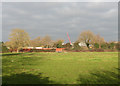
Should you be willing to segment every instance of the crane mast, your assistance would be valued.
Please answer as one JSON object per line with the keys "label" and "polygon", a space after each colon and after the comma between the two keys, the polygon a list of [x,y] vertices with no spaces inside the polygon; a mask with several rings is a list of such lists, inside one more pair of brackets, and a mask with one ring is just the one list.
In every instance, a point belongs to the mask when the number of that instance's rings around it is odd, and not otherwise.
{"label": "crane mast", "polygon": [[71,41],[69,36],[67,31],[67,35],[71,46]]}

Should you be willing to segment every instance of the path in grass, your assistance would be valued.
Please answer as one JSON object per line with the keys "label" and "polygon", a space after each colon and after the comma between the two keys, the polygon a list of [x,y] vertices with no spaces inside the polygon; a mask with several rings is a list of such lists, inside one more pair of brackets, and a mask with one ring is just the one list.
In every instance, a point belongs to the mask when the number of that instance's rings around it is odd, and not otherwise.
{"label": "path in grass", "polygon": [[118,53],[116,52],[73,52],[71,53],[26,53],[20,54],[22,53],[15,54],[17,53],[9,54],[3,54],[2,58],[3,70],[3,83],[5,84],[9,83],[10,84],[14,83],[15,84],[21,84],[19,83],[25,84],[29,83],[30,84],[42,84],[46,83],[46,84],[50,83],[55,84],[102,84],[109,83],[113,84],[118,82],[116,76],[117,78],[118,68]]}

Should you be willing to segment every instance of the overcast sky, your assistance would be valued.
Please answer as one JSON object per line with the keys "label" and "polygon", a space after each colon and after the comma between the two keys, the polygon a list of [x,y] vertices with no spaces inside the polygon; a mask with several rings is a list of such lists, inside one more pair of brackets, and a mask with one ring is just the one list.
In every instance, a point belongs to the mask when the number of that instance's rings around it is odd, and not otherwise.
{"label": "overcast sky", "polygon": [[64,42],[68,42],[68,40],[66,32],[68,32],[71,40],[72,42],[76,41],[80,33],[85,30],[90,30],[96,34],[100,34],[106,41],[117,41],[118,39],[118,3],[116,2],[88,2],[65,2],[20,2],[8,2],[2,4],[3,8],[2,6],[3,13],[2,18],[2,40],[4,41],[8,41],[8,38],[10,33],[12,29],[17,28],[23,29],[27,32],[28,32],[30,36],[32,39],[38,37],[38,36],[42,37],[46,35],[50,35],[53,40],[59,39],[62,39],[66,41]]}

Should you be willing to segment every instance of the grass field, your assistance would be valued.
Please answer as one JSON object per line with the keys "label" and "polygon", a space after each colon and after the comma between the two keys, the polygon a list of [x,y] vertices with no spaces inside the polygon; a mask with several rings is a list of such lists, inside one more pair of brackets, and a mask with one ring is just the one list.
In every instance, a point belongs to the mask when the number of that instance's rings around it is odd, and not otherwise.
{"label": "grass field", "polygon": [[10,54],[12,53],[3,54],[2,58],[2,62],[3,72],[2,70],[3,75],[2,77],[3,79],[2,83],[5,84],[117,84],[118,82],[118,52],[79,52],[61,53],[45,53],[41,52],[43,53],[16,53]]}

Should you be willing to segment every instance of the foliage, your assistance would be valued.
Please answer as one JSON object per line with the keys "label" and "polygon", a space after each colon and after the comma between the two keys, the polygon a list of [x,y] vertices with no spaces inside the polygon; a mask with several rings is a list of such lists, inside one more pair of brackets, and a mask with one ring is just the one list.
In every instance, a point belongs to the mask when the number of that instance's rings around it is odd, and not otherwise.
{"label": "foliage", "polygon": [[94,46],[94,48],[98,49],[99,48],[99,44],[97,43],[95,43]]}
{"label": "foliage", "polygon": [[13,29],[10,35],[10,44],[13,49],[18,49],[19,47],[23,47],[30,46],[30,38],[28,34],[28,33],[21,29]]}
{"label": "foliage", "polygon": [[115,46],[117,50],[120,50],[120,42],[118,42]]}
{"label": "foliage", "polygon": [[81,50],[81,47],[79,46],[79,42],[75,42],[74,44],[74,48],[72,49],[77,50]]}
{"label": "foliage", "polygon": [[101,48],[104,49],[108,49],[108,44],[107,43],[103,43],[102,45],[101,43]]}
{"label": "foliage", "polygon": [[12,48],[12,45],[10,41],[8,41],[3,44],[6,46]]}
{"label": "foliage", "polygon": [[39,37],[36,38],[30,41],[30,45],[33,47],[38,47],[42,45],[41,42],[41,38]]}
{"label": "foliage", "polygon": [[67,49],[71,49],[72,47],[73,46],[69,44],[71,43],[66,43],[63,47]]}
{"label": "foliage", "polygon": [[53,46],[53,43],[50,36],[46,35],[48,36],[43,37],[41,41],[41,44],[46,48],[48,48]]}
{"label": "foliage", "polygon": [[0,52],[2,52],[2,42],[0,42]]}
{"label": "foliage", "polygon": [[47,50],[41,49],[35,50],[37,49],[31,49],[30,53],[31,52],[55,52],[57,50],[55,49],[51,49]]}
{"label": "foliage", "polygon": [[95,35],[92,41],[94,45],[96,43],[100,46],[97,48],[101,48],[101,43],[102,45],[105,41],[103,37],[102,37],[98,34],[99,35]]}
{"label": "foliage", "polygon": [[9,49],[5,46],[4,42],[0,42],[0,52],[5,53],[9,52]]}
{"label": "foliage", "polygon": [[63,44],[64,40],[59,40],[55,42],[53,46],[53,47],[58,48],[63,48],[62,42]]}
{"label": "foliage", "polygon": [[89,31],[83,31],[78,38],[78,41],[81,42],[81,41],[86,43],[86,44],[89,49],[89,45],[92,44],[93,39],[94,37],[94,33],[92,33],[92,32],[88,30]]}
{"label": "foliage", "polygon": [[111,43],[109,43],[108,48],[110,49],[114,49],[115,45],[113,42]]}
{"label": "foliage", "polygon": [[[19,51],[19,48],[24,47],[29,47],[27,46],[33,47],[37,47],[52,48],[63,48],[63,47],[69,50],[73,49],[72,48],[72,44],[71,46],[70,43],[68,43],[64,45],[61,44],[65,41],[63,40],[59,40],[55,41],[51,40],[51,37],[47,35],[44,37],[43,38],[39,37],[36,38],[32,40],[30,40],[30,38],[28,34],[28,33],[21,29],[13,29],[10,35],[10,41],[4,43],[6,44],[3,44],[7,47],[10,47],[11,50],[14,50]],[[87,47],[85,47],[86,48],[90,50],[93,50],[90,48],[92,44],[92,48],[94,45],[94,48],[99,49],[97,48],[102,49],[100,48],[105,49],[112,49],[112,50],[116,48],[116,49],[120,50],[119,45],[120,44],[116,44],[112,42],[113,43],[107,43],[106,41],[106,44],[104,38],[99,35],[100,34],[96,35],[92,32],[89,30],[85,31],[83,31],[78,38],[78,39],[74,45],[74,50],[82,50],[82,49],[84,50],[84,47],[82,47],[81,48],[78,44],[78,42],[83,42],[85,43]],[[6,50],[5,48],[4,46],[4,50]]]}
{"label": "foliage", "polygon": [[9,50],[6,46],[2,46],[2,53],[6,53],[10,51]]}

